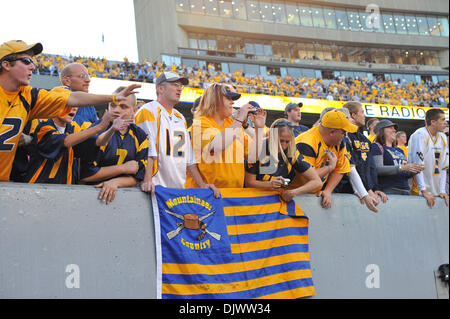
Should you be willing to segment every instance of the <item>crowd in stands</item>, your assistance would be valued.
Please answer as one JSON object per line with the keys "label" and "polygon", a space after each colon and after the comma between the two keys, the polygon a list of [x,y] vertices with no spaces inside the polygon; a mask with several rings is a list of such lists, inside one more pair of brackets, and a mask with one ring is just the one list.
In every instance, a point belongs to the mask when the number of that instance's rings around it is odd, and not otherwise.
{"label": "crowd in stands", "polygon": [[408,82],[403,79],[380,79],[356,78],[337,76],[331,80],[302,77],[303,78],[294,78],[290,76],[265,78],[261,76],[250,76],[242,72],[226,73],[216,70],[211,64],[204,68],[187,66],[166,65],[161,62],[146,60],[142,63],[131,63],[126,58],[121,62],[108,60],[101,58],[73,57],[66,57],[55,55],[42,54],[37,57],[37,68],[35,72],[41,74],[58,75],[65,65],[72,62],[82,63],[86,66],[91,77],[118,79],[153,83],[156,78],[164,71],[173,71],[189,79],[189,86],[204,89],[212,83],[227,83],[236,87],[239,93],[262,94],[344,101],[358,101],[364,103],[434,107],[449,107],[449,83],[447,79],[437,83],[430,81],[422,81],[422,83]]}
{"label": "crowd in stands", "polygon": [[[425,114],[425,126],[413,133],[406,144],[405,137],[397,133],[399,126],[387,119],[366,120],[362,104],[358,101],[348,101],[340,108],[324,108],[317,123],[308,128],[300,124],[302,103],[285,105],[285,118],[277,119],[268,127],[266,110],[255,102],[250,102],[235,110],[232,105],[242,96],[235,86],[217,79],[205,88],[203,95],[194,105],[192,126],[188,130],[185,118],[175,107],[179,100],[184,86],[193,83],[173,65],[170,71],[160,72],[154,80],[157,99],[138,108],[135,89],[141,86],[136,84],[118,88],[110,95],[89,94],[90,73],[99,66],[97,62],[84,60],[64,65],[64,60],[56,56],[49,69],[56,64],[63,67],[60,73],[61,86],[49,91],[33,88],[29,84],[31,73],[37,69],[32,58],[43,50],[40,43],[29,46],[22,42],[13,40],[0,46],[0,85],[1,109],[5,116],[1,123],[0,148],[0,179],[34,183],[77,184],[81,182],[96,183],[100,191],[100,199],[108,203],[114,200],[118,188],[138,186],[145,192],[154,192],[156,185],[178,188],[210,188],[218,198],[221,188],[238,188],[247,187],[280,190],[280,197],[287,202],[297,195],[313,193],[320,197],[322,208],[332,208],[332,192],[355,194],[368,209],[377,212],[377,204],[388,201],[388,195],[422,195],[431,209],[435,205],[435,197],[442,197],[449,206],[449,197],[447,192],[449,159],[448,123],[443,109],[431,108]],[[102,118],[98,120],[92,105],[108,103],[108,108]],[[371,136],[366,137],[361,131],[364,126],[368,128]],[[411,187],[413,176],[416,187]]]}

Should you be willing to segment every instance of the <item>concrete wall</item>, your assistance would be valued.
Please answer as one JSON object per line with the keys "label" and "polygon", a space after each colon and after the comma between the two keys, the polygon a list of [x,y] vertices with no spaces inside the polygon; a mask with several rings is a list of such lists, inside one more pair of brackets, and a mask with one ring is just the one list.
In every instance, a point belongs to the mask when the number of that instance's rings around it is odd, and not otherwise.
{"label": "concrete wall", "polygon": [[[152,212],[149,198],[137,189],[120,189],[113,203],[107,206],[97,200],[98,191],[90,186],[32,185],[9,183],[0,183],[0,298],[155,298],[156,262]],[[307,195],[295,199],[310,218],[310,247],[312,271],[317,294],[314,298],[437,298],[433,272],[441,263],[448,263],[449,243],[449,211],[440,198],[433,210],[428,209],[423,198],[391,196],[388,204],[380,204],[378,214],[372,213],[358,203],[352,195],[333,195],[333,210],[320,209],[318,197]],[[380,288],[366,288],[367,276],[374,275],[374,270],[379,273]],[[79,288],[70,288],[77,282],[71,280],[78,270],[80,279]]]}

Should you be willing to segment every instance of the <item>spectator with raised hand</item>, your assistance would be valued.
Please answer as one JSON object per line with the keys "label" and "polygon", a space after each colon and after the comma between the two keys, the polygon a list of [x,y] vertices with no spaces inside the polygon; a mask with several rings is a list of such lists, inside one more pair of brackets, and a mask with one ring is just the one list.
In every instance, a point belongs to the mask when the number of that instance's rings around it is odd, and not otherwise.
{"label": "spectator with raised hand", "polygon": [[[147,160],[149,143],[147,138],[147,134],[133,123],[134,113],[134,108],[137,102],[134,93],[125,100],[117,104],[110,103],[108,107],[108,111],[113,114],[115,118],[108,129],[98,136],[96,143],[100,148],[99,153],[88,169],[82,171],[84,182],[101,182],[94,187],[101,188],[99,199],[108,204],[112,202],[116,196],[118,188],[129,187],[135,186],[140,181],[144,179]],[[125,87],[120,87],[113,92],[118,93],[125,89]]]}
{"label": "spectator with raised hand", "polygon": [[285,119],[277,119],[272,123],[267,137],[264,141],[264,153],[260,155],[256,163],[250,163],[246,160],[245,187],[276,189],[284,189],[295,176],[295,174],[301,174],[307,182],[304,184],[294,189],[282,190],[280,197],[287,202],[291,201],[294,197],[302,194],[309,193],[322,186],[322,182],[314,169],[308,163],[303,160],[303,157],[296,148],[294,132],[294,124]]}
{"label": "spectator with raised hand", "polygon": [[407,180],[412,177],[424,169],[421,165],[414,163],[407,163],[406,156],[401,149],[395,146],[395,135],[398,125],[386,119],[381,119],[376,125],[374,129],[376,135],[375,140],[372,146],[371,151],[377,171],[379,188],[386,194],[401,195],[410,195],[410,187]]}
{"label": "spectator with raised hand", "polygon": [[79,180],[78,171],[78,162],[76,158],[83,158],[87,159],[97,153],[96,142],[97,134],[101,133],[109,124],[113,118],[112,113],[106,112],[101,121],[98,125],[82,131],[76,132],[75,127],[71,124],[78,108],[74,107],[71,112],[63,117],[55,117],[39,124],[35,131],[33,139],[33,149],[31,153],[29,166],[26,179],[27,183],[77,184]]}
{"label": "spectator with raised hand", "polygon": [[106,103],[111,101],[120,102],[141,85],[131,85],[120,94],[112,95],[100,95],[81,92],[72,92],[68,89],[47,91],[42,89],[33,88],[29,85],[33,72],[36,68],[33,57],[42,52],[42,44],[36,43],[28,46],[25,42],[18,40],[11,40],[0,45],[0,160],[2,164],[0,168],[0,181],[8,181],[20,137],[25,125],[29,120],[43,118],[63,117],[73,112],[72,107],[95,105]]}
{"label": "spectator with raised hand", "polygon": [[[250,162],[255,162],[258,153],[262,148],[262,142],[266,117],[266,113],[263,109],[258,110],[254,118],[255,131],[255,139],[251,140],[244,132],[243,125],[247,123],[248,112],[255,107],[250,104],[242,105],[236,116],[232,119],[234,101],[241,97],[231,85],[215,83],[206,89],[197,108],[192,126],[192,139],[194,154],[194,159],[198,166],[200,173],[207,183],[226,188],[240,188],[244,187],[245,170],[244,165],[244,158],[248,158]],[[186,188],[197,188],[197,183],[189,176],[186,181]]]}

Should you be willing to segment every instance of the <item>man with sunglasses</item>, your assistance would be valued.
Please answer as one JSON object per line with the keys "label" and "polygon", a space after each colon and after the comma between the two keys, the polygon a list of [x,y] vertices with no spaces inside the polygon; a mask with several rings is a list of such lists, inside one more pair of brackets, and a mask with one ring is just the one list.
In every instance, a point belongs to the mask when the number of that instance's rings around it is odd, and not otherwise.
{"label": "man with sunglasses", "polygon": [[141,86],[133,84],[120,93],[112,95],[99,95],[82,92],[72,92],[67,89],[60,89],[56,91],[49,91],[30,87],[30,82],[33,72],[36,68],[32,57],[42,52],[43,48],[41,42],[29,45],[20,40],[11,40],[0,45],[0,181],[9,181],[12,165],[22,131],[29,120],[43,118],[63,117],[69,114],[73,107],[103,104],[110,102],[120,102],[132,93],[138,93],[133,90]]}

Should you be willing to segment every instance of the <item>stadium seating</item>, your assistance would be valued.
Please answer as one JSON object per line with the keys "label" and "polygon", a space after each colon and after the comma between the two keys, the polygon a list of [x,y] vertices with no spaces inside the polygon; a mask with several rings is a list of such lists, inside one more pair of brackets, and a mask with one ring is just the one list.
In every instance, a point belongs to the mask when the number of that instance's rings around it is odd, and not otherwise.
{"label": "stadium seating", "polygon": [[212,65],[204,69],[198,67],[174,66],[168,66],[161,62],[146,60],[142,63],[132,63],[125,58],[123,62],[115,61],[109,61],[102,58],[80,57],[64,57],[56,55],[42,54],[37,57],[37,66],[36,73],[47,75],[58,75],[60,70],[68,63],[77,62],[85,64],[92,77],[107,78],[123,80],[152,82],[161,72],[171,70],[187,76],[190,80],[189,86],[199,88],[206,88],[210,83],[219,82],[229,83],[235,86],[240,93],[248,93],[274,95],[346,101],[353,100],[370,103],[416,106],[439,107],[448,107],[449,101],[449,82],[446,80],[436,83],[429,81],[419,83],[396,79],[389,79],[383,80],[363,78],[352,78],[340,76],[330,80],[311,78],[277,77],[273,80],[258,76],[247,76],[242,72],[236,72],[232,74],[226,74],[220,71],[216,71]]}

